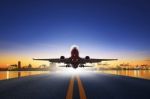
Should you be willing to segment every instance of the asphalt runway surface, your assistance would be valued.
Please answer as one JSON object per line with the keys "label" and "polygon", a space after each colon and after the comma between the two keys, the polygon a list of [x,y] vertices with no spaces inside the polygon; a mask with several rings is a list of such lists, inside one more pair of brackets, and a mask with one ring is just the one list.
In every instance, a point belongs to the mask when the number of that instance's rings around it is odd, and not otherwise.
{"label": "asphalt runway surface", "polygon": [[61,73],[52,73],[48,74],[44,74],[31,76],[12,79],[8,80],[4,80],[0,81],[0,99],[150,99],[150,80],[141,79],[137,78],[121,76],[113,75],[109,74],[93,73],[83,74],[85,75],[79,74],[73,74],[68,75]]}

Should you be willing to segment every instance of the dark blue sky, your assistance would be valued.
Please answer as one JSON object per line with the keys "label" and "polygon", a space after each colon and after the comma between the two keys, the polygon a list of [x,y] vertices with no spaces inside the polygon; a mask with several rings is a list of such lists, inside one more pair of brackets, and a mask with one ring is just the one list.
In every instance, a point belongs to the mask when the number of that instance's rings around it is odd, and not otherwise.
{"label": "dark blue sky", "polygon": [[1,0],[0,3],[0,50],[14,50],[17,46],[22,45],[30,47],[34,45],[39,44],[60,45],[69,45],[76,44],[80,46],[85,45],[89,47],[93,46],[93,44],[97,48],[105,47],[115,50],[119,51],[119,49],[129,50],[136,51],[140,51],[150,53],[150,2],[147,0],[99,0],[95,1],[93,0],[89,1],[87,0],[83,1],[79,0],[70,0],[66,1],[60,0],[61,1],[55,0]]}

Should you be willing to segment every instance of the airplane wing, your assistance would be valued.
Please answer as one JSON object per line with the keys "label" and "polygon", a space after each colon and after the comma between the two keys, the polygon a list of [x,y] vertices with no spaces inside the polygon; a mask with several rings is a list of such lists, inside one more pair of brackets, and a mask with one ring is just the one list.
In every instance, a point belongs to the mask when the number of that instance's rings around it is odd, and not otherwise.
{"label": "airplane wing", "polygon": [[62,59],[58,58],[52,59],[34,59],[33,57],[33,61],[34,60],[47,61],[54,63],[66,63],[67,61],[67,59]]}
{"label": "airplane wing", "polygon": [[117,59],[84,59],[83,62],[88,63],[96,63],[104,61],[110,61],[119,60]]}

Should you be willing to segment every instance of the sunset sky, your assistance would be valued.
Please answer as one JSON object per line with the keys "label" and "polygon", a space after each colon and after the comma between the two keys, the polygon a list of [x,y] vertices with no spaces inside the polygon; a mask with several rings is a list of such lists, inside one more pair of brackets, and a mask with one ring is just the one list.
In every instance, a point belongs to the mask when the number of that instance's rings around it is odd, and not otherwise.
{"label": "sunset sky", "polygon": [[6,67],[11,64],[16,64],[18,60],[22,61],[23,65],[27,65],[30,63],[36,66],[43,64],[48,64],[48,62],[41,62],[33,61],[32,58],[58,58],[62,55],[69,58],[70,52],[70,47],[75,44],[79,46],[80,54],[81,57],[89,56],[95,58],[117,58],[119,59],[118,63],[128,62],[132,64],[150,64],[150,61],[144,61],[150,58],[150,2],[147,2],[147,0],[131,0],[84,0],[86,1],[78,0],[68,0],[66,1],[58,0],[2,0],[0,2],[0,67]]}

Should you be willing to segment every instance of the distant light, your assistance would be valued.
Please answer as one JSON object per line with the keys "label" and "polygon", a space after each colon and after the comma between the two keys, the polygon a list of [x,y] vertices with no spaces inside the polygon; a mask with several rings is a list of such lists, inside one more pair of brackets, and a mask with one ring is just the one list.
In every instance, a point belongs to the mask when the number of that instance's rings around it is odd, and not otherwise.
{"label": "distant light", "polygon": [[10,64],[6,64],[6,66],[10,66]]}
{"label": "distant light", "polygon": [[7,75],[6,79],[9,79],[9,71],[7,71],[6,74]]}

